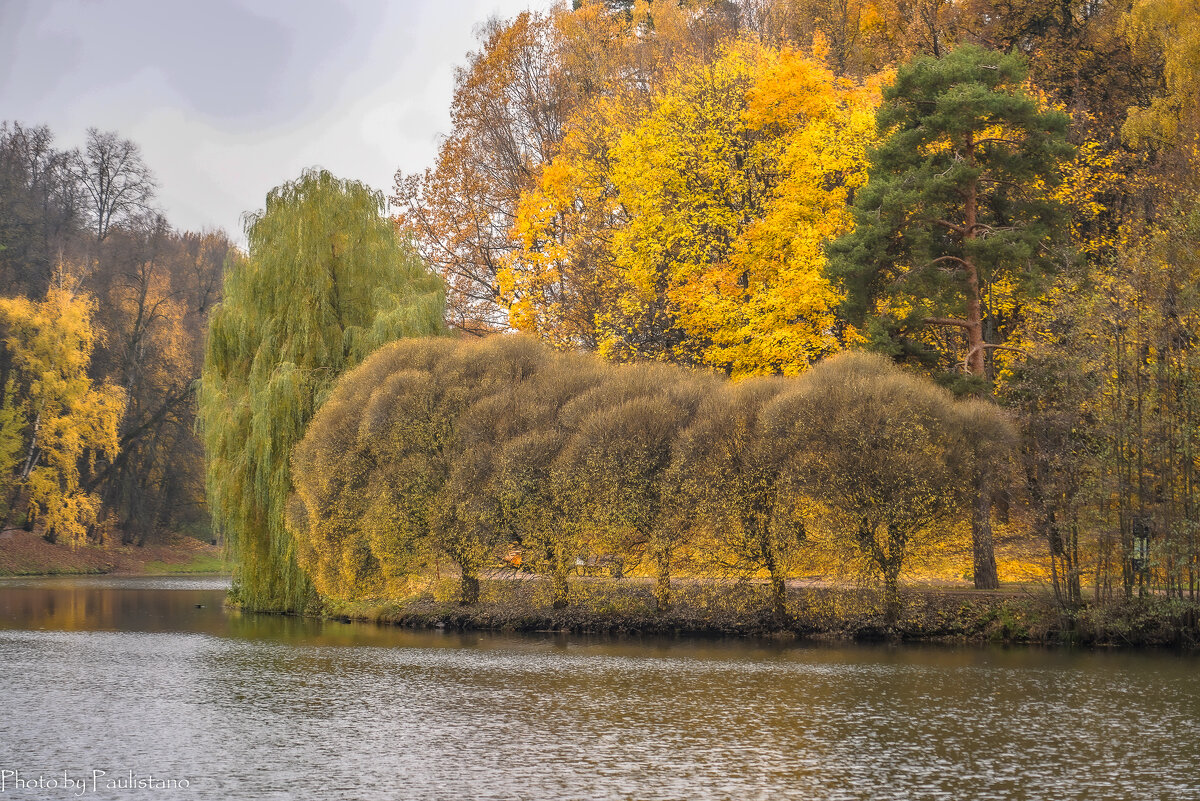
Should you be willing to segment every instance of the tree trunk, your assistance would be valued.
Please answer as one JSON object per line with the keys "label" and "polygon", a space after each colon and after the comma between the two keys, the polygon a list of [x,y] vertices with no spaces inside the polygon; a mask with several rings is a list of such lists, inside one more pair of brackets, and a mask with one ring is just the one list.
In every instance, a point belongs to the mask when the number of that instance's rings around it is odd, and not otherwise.
{"label": "tree trunk", "polygon": [[461,572],[460,605],[473,605],[479,602],[480,584],[478,576],[474,570],[464,565],[462,565]]}
{"label": "tree trunk", "polygon": [[660,573],[657,577],[654,593],[657,611],[662,612],[670,611],[671,603],[671,591],[669,574],[665,573]]}
{"label": "tree trunk", "polygon": [[968,374],[981,377],[985,375],[985,345],[978,271],[973,262],[966,260],[966,266],[968,293],[967,298],[966,329],[968,340],[968,354],[966,360]]}
{"label": "tree trunk", "polygon": [[[968,339],[968,352],[966,363],[968,373],[977,376],[983,376],[985,372],[985,349],[979,276],[977,267],[969,256],[969,249],[964,247],[962,264],[965,272],[967,305],[965,322]],[[974,238],[977,225],[977,183],[973,181],[968,184],[965,201],[964,245]],[[968,135],[966,148],[969,161],[973,162],[973,137]]]}
{"label": "tree trunk", "polygon": [[569,590],[568,575],[570,568],[570,560],[566,555],[563,546],[555,547],[552,577],[552,608],[561,609],[569,606]]}
{"label": "tree trunk", "polygon": [[888,564],[884,571],[884,583],[885,621],[888,626],[894,626],[898,620],[900,611],[900,601],[898,585],[899,565]]}
{"label": "tree trunk", "polygon": [[768,571],[771,591],[771,605],[773,614],[777,622],[782,623],[787,620],[786,597],[786,581],[771,543],[770,536],[764,533],[761,537],[761,548],[764,564]]}
{"label": "tree trunk", "polygon": [[774,616],[777,621],[782,623],[788,619],[786,603],[787,595],[786,582],[783,576],[776,574],[772,575],[770,579],[772,608]]}
{"label": "tree trunk", "polygon": [[976,479],[976,496],[972,519],[972,536],[974,585],[976,589],[999,589],[998,572],[994,554],[994,540],[991,524],[991,495],[990,478],[986,471],[981,471]]}
{"label": "tree trunk", "polygon": [[36,415],[34,420],[32,433],[25,460],[20,473],[20,482],[26,481],[39,460],[41,451],[38,446],[38,439],[41,421],[39,411]]}
{"label": "tree trunk", "polygon": [[552,608],[557,609],[561,609],[566,608],[569,604],[569,587],[566,575],[561,572],[556,570],[552,577]]}
{"label": "tree trunk", "polygon": [[670,579],[671,573],[669,552],[664,553],[660,552],[656,557],[657,573],[654,594],[656,602],[657,611],[662,612],[669,611],[671,604],[671,590]]}
{"label": "tree trunk", "polygon": [[1068,545],[1068,551],[1070,555],[1070,561],[1071,571],[1068,584],[1071,602],[1077,605],[1082,601],[1082,592],[1080,562],[1078,530],[1078,524],[1072,518],[1070,529],[1070,539]]}
{"label": "tree trunk", "polygon": [[[997,589],[999,584],[994,552],[994,541],[991,525],[991,483],[985,466],[981,466],[976,482],[977,495],[972,521],[972,539],[974,570],[974,584],[977,589]],[[966,275],[967,291],[966,329],[968,337],[968,352],[966,363],[968,374],[982,378],[985,376],[985,347],[980,286],[978,270],[972,259],[966,258],[963,263]],[[977,225],[977,184],[973,181],[968,184],[965,206],[965,223],[964,244],[974,238]],[[968,158],[973,162],[973,138],[968,134],[967,147]]]}
{"label": "tree trunk", "polygon": [[892,627],[898,621],[900,611],[899,578],[907,552],[908,533],[894,522],[887,525],[887,549],[877,545],[875,558],[881,569],[884,581],[885,605],[885,622]]}

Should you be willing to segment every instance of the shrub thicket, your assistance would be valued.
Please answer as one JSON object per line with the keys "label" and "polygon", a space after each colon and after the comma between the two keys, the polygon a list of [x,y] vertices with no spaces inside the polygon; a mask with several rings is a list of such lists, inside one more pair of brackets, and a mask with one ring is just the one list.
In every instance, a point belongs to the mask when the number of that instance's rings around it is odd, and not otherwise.
{"label": "shrub thicket", "polygon": [[300,561],[322,594],[341,599],[405,594],[411,581],[449,559],[461,574],[461,602],[476,602],[481,572],[520,558],[521,566],[550,578],[554,606],[570,603],[570,575],[580,567],[653,576],[658,609],[671,606],[673,576],[732,572],[768,578],[774,612],[785,615],[785,584],[813,529],[846,549],[881,579],[891,604],[911,545],[947,536],[950,520],[966,510],[977,459],[995,460],[1009,429],[997,411],[977,402],[961,402],[930,382],[903,372],[878,355],[841,354],[798,378],[762,378],[730,383],[714,375],[661,364],[613,365],[585,355],[560,353],[523,336],[499,336],[477,341],[409,340],[389,344],[341,380],[292,456],[296,491],[287,510]]}

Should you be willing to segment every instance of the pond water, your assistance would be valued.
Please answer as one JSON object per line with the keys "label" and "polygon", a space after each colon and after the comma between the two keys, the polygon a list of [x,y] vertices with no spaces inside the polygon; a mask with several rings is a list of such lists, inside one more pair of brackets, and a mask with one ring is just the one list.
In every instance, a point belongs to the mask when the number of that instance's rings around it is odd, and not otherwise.
{"label": "pond water", "polygon": [[226,584],[213,578],[82,578],[0,579],[0,799],[792,799],[1200,799],[1200,656],[1167,652],[1102,652],[971,647],[847,646],[442,633],[233,613],[221,608]]}

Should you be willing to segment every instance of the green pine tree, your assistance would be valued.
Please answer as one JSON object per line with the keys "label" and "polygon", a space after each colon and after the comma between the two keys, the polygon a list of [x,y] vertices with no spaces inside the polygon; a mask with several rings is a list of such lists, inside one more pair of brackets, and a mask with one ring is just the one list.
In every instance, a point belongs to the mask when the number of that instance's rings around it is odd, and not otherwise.
{"label": "green pine tree", "polygon": [[[939,356],[929,329],[961,330],[966,345],[954,377],[960,389],[987,393],[989,352],[1001,345],[999,309],[989,306],[990,288],[1001,285],[1025,296],[1038,290],[1039,278],[1053,268],[1050,245],[1066,230],[1066,211],[1053,197],[1062,163],[1073,155],[1066,137],[1069,117],[1043,108],[1025,89],[1027,70],[1023,57],[965,45],[940,58],[922,57],[900,68],[876,117],[883,141],[871,157],[868,182],[854,200],[855,230],[830,245],[830,269],[845,287],[848,319],[866,328],[874,346],[899,358],[916,358],[930,366]],[[998,585],[990,532],[990,500],[985,466],[981,466],[975,520],[975,582],[980,588]]]}
{"label": "green pine tree", "polygon": [[297,565],[294,545],[284,525],[285,504],[292,488],[289,466],[291,450],[338,377],[388,340],[443,332],[444,293],[440,279],[430,273],[385,217],[383,196],[356,181],[343,181],[324,171],[311,170],[269,192],[265,210],[250,218],[246,227],[250,254],[226,273],[222,303],[212,312],[198,408],[207,454],[208,497],[215,525],[223,532],[236,564],[235,586],[238,599],[248,610],[301,611],[314,596],[310,582]]}
{"label": "green pine tree", "polygon": [[894,85],[887,88],[876,120],[884,140],[871,157],[868,182],[854,198],[855,229],[831,245],[831,270],[846,286],[848,315],[855,322],[866,322],[877,344],[896,354],[925,350],[919,332],[930,325],[961,328],[966,334],[965,373],[984,377],[989,343],[985,336],[987,285],[1006,279],[1035,292],[1038,277],[1048,269],[1047,245],[1065,230],[1065,210],[1050,194],[1060,179],[1060,166],[1073,152],[1065,137],[1069,118],[1060,112],[1044,110],[1023,88],[1027,71],[1023,58],[965,45],[940,58],[922,57],[899,69]]}

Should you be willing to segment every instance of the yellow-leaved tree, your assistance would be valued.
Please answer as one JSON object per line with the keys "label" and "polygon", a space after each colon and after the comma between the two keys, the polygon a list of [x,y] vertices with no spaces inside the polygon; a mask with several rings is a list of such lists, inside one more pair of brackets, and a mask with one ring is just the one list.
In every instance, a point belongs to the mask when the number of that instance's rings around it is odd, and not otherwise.
{"label": "yellow-leaved tree", "polygon": [[[22,447],[11,475],[9,517],[24,510],[30,523],[40,519],[46,535],[78,546],[86,540],[88,527],[96,520],[100,505],[100,497],[84,488],[80,471],[91,468],[97,455],[112,460],[118,452],[118,426],[123,406],[122,392],[111,384],[97,384],[88,375],[92,352],[99,333],[92,321],[95,301],[64,268],[59,267],[43,301],[34,301],[21,297],[0,299],[0,320],[4,327],[4,341],[13,365],[12,390],[5,393],[6,417],[20,415],[22,425],[5,426],[12,430],[23,429]],[[26,398],[22,408],[15,406],[17,397]]]}
{"label": "yellow-leaved tree", "polygon": [[[767,176],[766,196],[760,216],[746,224],[732,244],[730,258],[709,263],[698,281],[689,282],[680,293],[685,314],[683,322],[690,335],[710,341],[703,362],[726,369],[734,376],[769,373],[795,374],[857,336],[841,324],[834,311],[841,298],[826,276],[825,243],[852,228],[849,200],[867,178],[866,150],[877,140],[874,118],[884,74],[863,84],[835,77],[820,60],[787,50],[762,53],[740,117],[756,141],[746,169]],[[818,58],[824,53],[819,38],[816,47]]]}
{"label": "yellow-leaved tree", "polygon": [[1137,47],[1160,49],[1163,55],[1165,90],[1152,99],[1147,107],[1130,109],[1123,133],[1135,145],[1145,142],[1157,146],[1178,144],[1181,136],[1194,138],[1200,118],[1200,106],[1195,87],[1195,77],[1200,67],[1200,30],[1196,25],[1200,4],[1197,0],[1135,0],[1126,19],[1126,31],[1131,43]]}
{"label": "yellow-leaved tree", "polygon": [[879,101],[879,80],[863,83],[838,78],[822,64],[820,42],[815,57],[741,40],[728,46],[715,61],[687,60],[649,99],[630,93],[604,96],[574,117],[558,157],[543,167],[537,189],[523,195],[513,230],[521,244],[499,273],[499,290],[511,309],[510,323],[559,345],[589,347],[614,360],[648,359],[715,367],[735,376],[763,373],[795,374],[854,335],[839,327],[833,311],[840,298],[825,276],[824,242],[849,229],[849,194],[866,180],[866,149],[874,140],[874,111]]}

